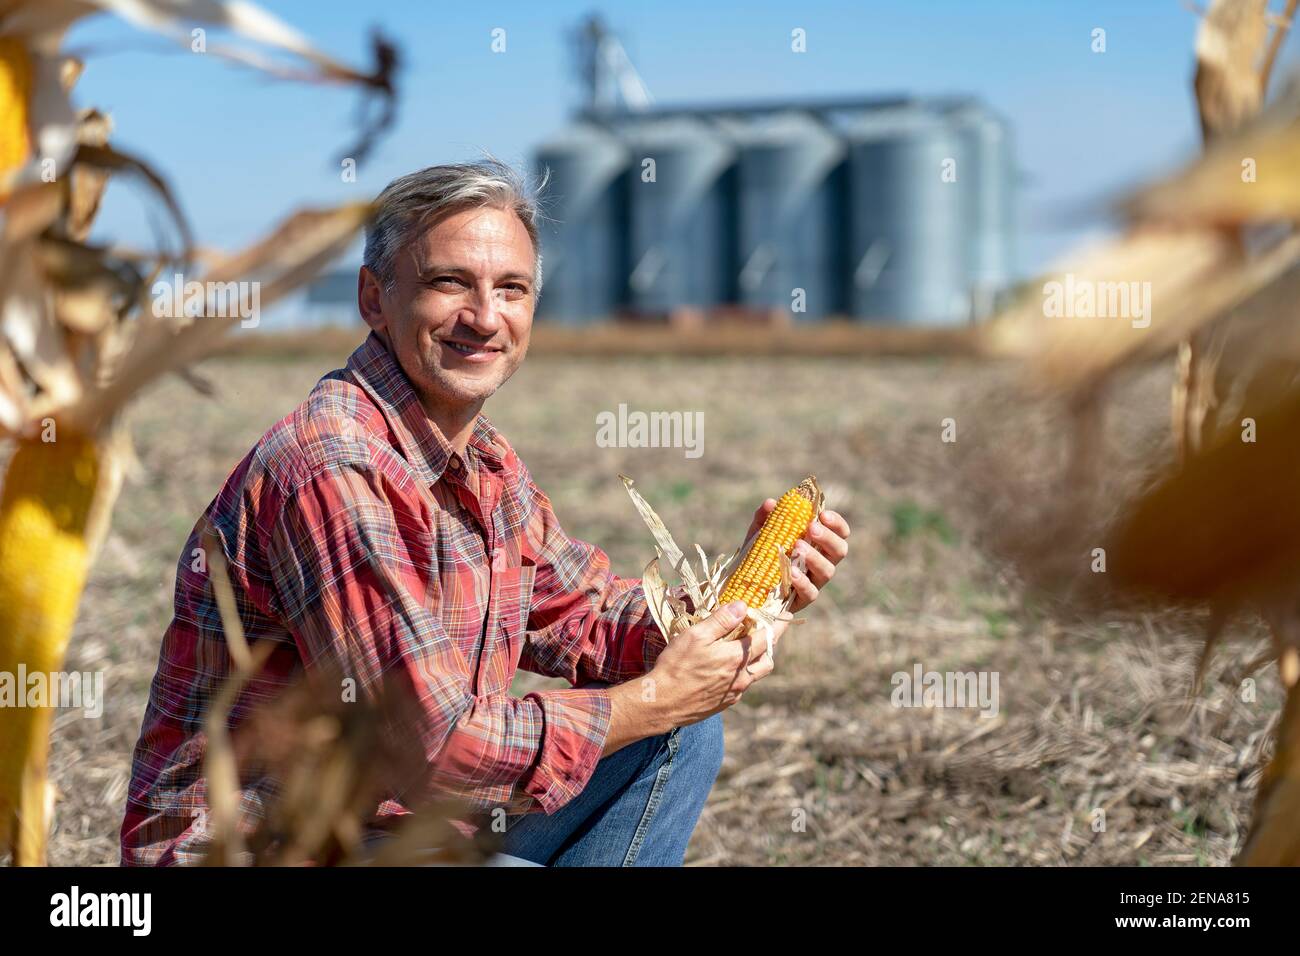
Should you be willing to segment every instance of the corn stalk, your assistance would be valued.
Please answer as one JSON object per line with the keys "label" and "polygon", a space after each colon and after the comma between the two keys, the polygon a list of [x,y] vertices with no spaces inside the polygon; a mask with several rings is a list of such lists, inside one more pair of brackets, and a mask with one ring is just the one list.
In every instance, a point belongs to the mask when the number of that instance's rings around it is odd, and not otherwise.
{"label": "corn stalk", "polygon": [[[295,31],[251,4],[193,0],[0,0],[0,343],[0,433],[15,442],[0,494],[0,672],[53,674],[62,668],[84,583],[109,520],[130,446],[119,423],[121,409],[148,383],[204,355],[238,319],[153,316],[144,292],[162,268],[189,266],[193,248],[188,227],[163,178],[146,162],[109,147],[110,119],[94,110],[75,112],[68,96],[81,64],[59,51],[65,30],[84,15],[113,12],[140,28],[188,45],[194,24],[223,28],[244,42],[211,46],[209,52],[284,79],[359,85],[392,99],[393,48],[376,39],[376,70],[361,72],[320,53]],[[0,707],[0,847],[19,865],[43,864],[53,802],[47,769],[51,709],[48,701],[37,707]],[[369,216],[369,204],[357,203],[336,209],[298,212],[264,240],[208,269],[204,281],[260,281],[265,306],[308,279],[344,247]],[[114,173],[140,178],[170,212],[176,243],[141,255],[90,245],[86,240],[107,180]],[[246,45],[250,41],[277,53],[278,57]]]}
{"label": "corn stalk", "polygon": [[[1021,302],[991,323],[983,335],[987,353],[1020,357],[1030,391],[1072,399],[1101,387],[1123,368],[1177,354],[1178,373],[1171,404],[1178,455],[1162,479],[1125,503],[1109,529],[1088,523],[1083,531],[1106,544],[1107,584],[1115,591],[1185,606],[1209,607],[1211,615],[1191,692],[1196,693],[1214,648],[1235,613],[1246,608],[1260,613],[1268,625],[1287,698],[1272,760],[1265,771],[1248,840],[1237,862],[1300,864],[1300,786],[1300,618],[1294,594],[1300,579],[1300,516],[1293,490],[1300,463],[1300,337],[1296,329],[1295,304],[1300,287],[1300,83],[1293,83],[1272,103],[1261,110],[1270,71],[1297,3],[1292,0],[1264,43],[1270,18],[1263,0],[1215,0],[1198,35],[1196,88],[1205,142],[1201,154],[1176,174],[1133,193],[1117,206],[1129,226],[1121,237],[1068,257],[1046,277],[1093,284],[1149,282],[1157,308],[1139,330],[1116,320],[1045,322],[1041,302]],[[1229,407],[1240,407],[1254,421],[1259,440],[1246,442],[1235,427],[1226,427]],[[1242,179],[1245,157],[1258,168],[1256,181]]]}

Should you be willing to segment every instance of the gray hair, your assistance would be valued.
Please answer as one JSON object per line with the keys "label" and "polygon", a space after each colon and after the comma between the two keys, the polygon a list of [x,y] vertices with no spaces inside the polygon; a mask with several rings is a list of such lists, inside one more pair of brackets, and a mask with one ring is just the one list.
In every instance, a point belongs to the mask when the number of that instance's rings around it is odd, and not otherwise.
{"label": "gray hair", "polygon": [[476,162],[431,166],[398,178],[389,183],[376,199],[376,212],[366,229],[363,263],[380,280],[386,291],[391,292],[395,284],[395,258],[399,249],[438,219],[470,208],[491,207],[512,210],[523,224],[534,246],[534,295],[540,295],[542,284],[542,261],[537,222],[540,217],[537,196],[546,185],[546,177],[532,189],[516,170],[495,158],[490,157]]}

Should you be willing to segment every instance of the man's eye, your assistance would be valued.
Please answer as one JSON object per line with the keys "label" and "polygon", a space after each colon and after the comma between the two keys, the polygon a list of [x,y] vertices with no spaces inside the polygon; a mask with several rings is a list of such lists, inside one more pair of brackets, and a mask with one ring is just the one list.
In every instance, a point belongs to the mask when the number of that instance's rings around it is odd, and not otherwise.
{"label": "man's eye", "polygon": [[440,276],[431,280],[433,284],[445,287],[463,287],[464,283],[458,278],[454,276]]}
{"label": "man's eye", "polygon": [[503,288],[512,296],[516,297],[527,293],[527,287],[518,283],[512,283],[504,286]]}

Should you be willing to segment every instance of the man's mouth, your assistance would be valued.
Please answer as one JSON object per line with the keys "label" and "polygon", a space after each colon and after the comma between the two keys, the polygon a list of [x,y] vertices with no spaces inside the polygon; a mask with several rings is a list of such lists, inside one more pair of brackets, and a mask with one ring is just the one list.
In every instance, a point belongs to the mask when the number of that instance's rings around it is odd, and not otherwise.
{"label": "man's mouth", "polygon": [[501,348],[493,346],[468,344],[452,340],[443,340],[444,344],[448,346],[454,352],[467,357],[477,357],[483,359],[487,359],[499,352]]}

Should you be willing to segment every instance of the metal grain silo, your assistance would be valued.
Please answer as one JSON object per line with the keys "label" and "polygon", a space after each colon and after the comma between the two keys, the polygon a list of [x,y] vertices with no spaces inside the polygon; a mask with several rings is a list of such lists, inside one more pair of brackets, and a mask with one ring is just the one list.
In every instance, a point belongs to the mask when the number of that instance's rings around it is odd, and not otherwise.
{"label": "metal grain silo", "polygon": [[740,150],[737,171],[738,205],[738,291],[743,305],[790,310],[796,303],[794,289],[803,290],[802,311],[792,313],[796,320],[821,318],[844,309],[842,289],[841,199],[839,177],[846,150],[842,139],[808,114],[792,113],[755,121],[737,136]]}
{"label": "metal grain silo", "polygon": [[[958,129],[926,107],[906,107],[872,112],[848,121],[850,210],[848,272],[852,314],[859,319],[922,324],[958,324],[970,317],[967,217],[958,183],[967,163],[968,144]],[[956,170],[957,182],[948,174]]]}
{"label": "metal grain silo", "polygon": [[619,128],[631,146],[631,167],[628,174],[630,265],[628,280],[630,304],[638,312],[665,313],[679,307],[708,307],[735,300],[735,148],[713,125],[689,117],[630,122]]}
{"label": "metal grain silo", "polygon": [[543,193],[544,220],[539,225],[543,259],[543,288],[537,315],[562,322],[591,322],[610,316],[625,298],[627,270],[627,149],[618,139],[595,126],[579,123],[538,148],[535,162],[539,173],[548,168],[551,177]]}
{"label": "metal grain silo", "polygon": [[1012,279],[1014,251],[1012,241],[1014,230],[1016,173],[1010,127],[1000,117],[975,104],[966,104],[952,111],[949,117],[967,143],[967,166],[958,182],[967,208],[969,277],[974,315],[981,319],[994,311],[999,293],[1008,287]]}

